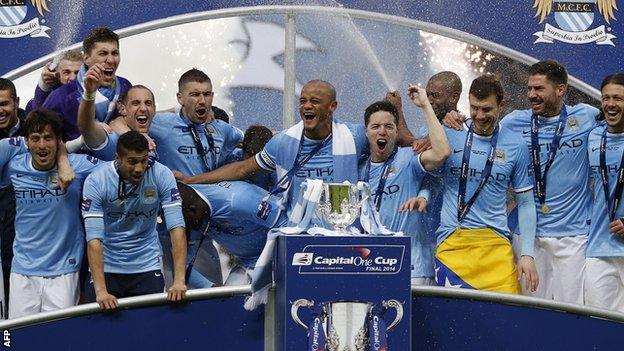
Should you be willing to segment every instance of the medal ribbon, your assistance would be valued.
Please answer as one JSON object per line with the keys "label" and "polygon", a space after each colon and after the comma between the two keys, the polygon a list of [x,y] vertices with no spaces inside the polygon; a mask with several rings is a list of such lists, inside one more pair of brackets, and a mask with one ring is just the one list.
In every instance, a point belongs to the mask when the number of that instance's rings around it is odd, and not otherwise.
{"label": "medal ribbon", "polygon": [[475,191],[466,204],[465,200],[467,188],[467,181],[469,169],[469,163],[471,155],[471,150],[474,138],[473,125],[471,125],[468,132],[465,143],[463,153],[460,176],[459,183],[457,218],[460,223],[463,220],[476,199],[478,195],[485,185],[491,173],[493,166],[499,129],[498,125],[491,136],[490,145],[490,149],[486,163],[482,173],[479,184]]}
{"label": "medal ribbon", "polygon": [[615,190],[613,196],[610,196],[608,174],[608,169],[606,163],[606,138],[607,128],[605,128],[601,137],[600,152],[600,174],[601,176],[607,211],[610,222],[614,221],[616,212],[622,197],[622,191],[624,188],[624,168],[622,167],[624,164],[624,153],[623,153],[617,173],[617,180]]}
{"label": "medal ribbon", "polygon": [[[215,143],[212,134],[204,124],[204,129],[209,148],[207,150],[213,154],[213,165],[211,166],[208,160],[208,155],[204,147],[202,142],[198,131],[196,125],[191,122],[189,125],[189,129],[195,146],[200,157],[206,168],[206,172],[216,169],[217,162],[216,159],[217,157],[215,147]],[[180,116],[183,120],[187,119],[182,115],[182,111],[180,111]]]}
{"label": "medal ribbon", "polygon": [[566,107],[567,106],[563,105],[560,114],[555,134],[551,142],[549,151],[548,152],[548,160],[545,166],[544,173],[541,172],[540,149],[538,134],[539,132],[539,124],[537,115],[533,114],[531,118],[531,148],[533,168],[537,194],[539,201],[543,208],[544,208],[546,201],[546,186],[547,174],[554,161],[555,156],[558,149],[565,128],[565,124],[568,117]]}
{"label": "medal ribbon", "polygon": [[294,164],[290,170],[280,179],[276,183],[269,193],[271,195],[276,195],[281,193],[287,190],[292,179],[295,174],[315,155],[326,145],[330,138],[332,134],[330,133],[323,141],[319,143],[307,154],[300,158],[299,157],[303,148],[303,144],[304,136],[302,132],[298,149],[297,156],[295,160]]}
{"label": "medal ribbon", "polygon": [[[384,163],[383,166],[378,186],[374,195],[374,201],[377,212],[380,210],[381,203],[383,194],[383,190],[387,181],[390,171],[390,167],[398,150],[396,146],[392,153]],[[370,177],[371,159],[369,156],[365,172],[365,181],[369,182]]]}

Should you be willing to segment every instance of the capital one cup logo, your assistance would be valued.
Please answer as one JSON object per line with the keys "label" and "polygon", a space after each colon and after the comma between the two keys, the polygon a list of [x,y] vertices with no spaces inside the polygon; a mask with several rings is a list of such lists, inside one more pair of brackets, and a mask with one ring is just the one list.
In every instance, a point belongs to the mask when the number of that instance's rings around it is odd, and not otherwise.
{"label": "capital one cup logo", "polygon": [[[535,32],[533,35],[537,37],[534,43],[546,43],[551,44],[558,41],[570,44],[587,44],[594,43],[598,45],[606,45],[615,46],[612,40],[617,37],[609,32],[611,28],[603,24],[593,28],[592,27],[596,19],[602,17],[608,26],[611,20],[615,20],[615,12],[617,8],[616,0],[534,0],[533,8],[536,12],[535,17],[539,17],[539,23],[543,23],[552,12],[554,12],[554,19],[556,26],[546,23],[543,31]],[[597,10],[600,16],[595,15]]]}
{"label": "capital one cup logo", "polygon": [[[36,15],[44,16],[44,12],[50,12],[47,4],[47,0],[0,0],[0,39],[9,39],[18,38],[26,36],[35,37],[43,37],[50,38],[46,31],[51,29],[39,23],[45,22]],[[29,15],[34,13],[35,17],[25,22],[24,21]],[[27,3],[30,2],[31,6]]]}

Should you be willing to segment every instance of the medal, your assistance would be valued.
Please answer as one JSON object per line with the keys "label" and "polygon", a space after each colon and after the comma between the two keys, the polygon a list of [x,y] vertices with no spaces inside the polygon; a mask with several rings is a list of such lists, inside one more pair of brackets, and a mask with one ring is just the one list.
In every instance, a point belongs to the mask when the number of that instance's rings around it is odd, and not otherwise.
{"label": "medal", "polygon": [[542,204],[541,210],[543,214],[547,214],[550,213],[550,209],[546,204]]}

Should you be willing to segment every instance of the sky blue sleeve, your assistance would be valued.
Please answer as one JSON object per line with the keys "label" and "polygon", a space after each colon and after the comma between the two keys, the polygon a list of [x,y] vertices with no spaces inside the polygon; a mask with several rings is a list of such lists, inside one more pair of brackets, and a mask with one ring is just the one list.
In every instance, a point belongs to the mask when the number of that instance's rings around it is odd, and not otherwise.
{"label": "sky blue sleeve", "polygon": [[272,137],[269,141],[265,146],[262,151],[258,153],[255,157],[258,164],[262,169],[269,171],[275,171],[276,167],[276,158],[279,149],[280,139],[284,134],[280,133]]}
{"label": "sky blue sleeve", "polygon": [[104,224],[101,193],[99,189],[103,186],[97,182],[96,174],[87,177],[83,186],[83,196],[81,204],[81,208],[82,216],[85,222],[86,242],[95,239],[103,240],[104,236]]}
{"label": "sky blue sleeve", "polygon": [[185,225],[182,212],[182,203],[180,194],[176,184],[176,182],[172,172],[164,166],[155,163],[156,169],[155,169],[158,179],[159,194],[167,228],[169,230],[179,227],[184,227]]}
{"label": "sky blue sleeve", "polygon": [[25,141],[24,137],[12,137],[10,138],[5,138],[0,140],[0,168],[5,166],[15,156],[28,152]]}
{"label": "sky blue sleeve", "polygon": [[516,193],[515,197],[518,208],[518,223],[521,241],[521,255],[534,257],[534,242],[536,230],[537,217],[533,190],[529,190],[520,193]]}
{"label": "sky blue sleeve", "polygon": [[522,192],[527,190],[533,188],[532,171],[532,164],[530,161],[528,146],[522,141],[518,143],[519,147],[516,153],[518,153],[512,176],[512,181],[513,187],[516,192]]}
{"label": "sky blue sleeve", "polygon": [[230,214],[233,218],[237,218],[241,220],[245,220],[262,226],[266,228],[271,228],[277,221],[281,213],[277,197],[271,196],[266,203],[262,201],[268,192],[252,184],[244,182],[233,182],[232,187],[233,194],[230,206]]}

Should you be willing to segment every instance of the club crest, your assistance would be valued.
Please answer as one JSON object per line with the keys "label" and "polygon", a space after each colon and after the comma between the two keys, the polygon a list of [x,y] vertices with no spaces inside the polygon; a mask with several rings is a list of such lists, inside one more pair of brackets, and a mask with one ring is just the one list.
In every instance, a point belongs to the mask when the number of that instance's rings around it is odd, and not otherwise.
{"label": "club crest", "polygon": [[[539,24],[543,23],[549,19],[554,19],[555,26],[547,22],[543,31],[535,32],[533,35],[537,37],[534,43],[547,43],[551,44],[558,41],[570,44],[587,44],[594,43],[598,45],[608,45],[615,46],[612,40],[617,38],[614,34],[608,33],[611,29],[603,24],[591,29],[597,18],[602,18],[608,26],[611,21],[615,19],[615,12],[617,8],[616,0],[534,0],[533,8],[536,12],[535,17],[539,17]],[[596,16],[597,10],[601,16]],[[554,15],[550,16],[552,12]]]}
{"label": "club crest", "polygon": [[[51,28],[40,24],[46,22],[39,17],[35,17],[24,22],[29,12],[38,14],[43,18],[45,12],[50,12],[47,4],[47,0],[29,0],[34,8],[29,11],[28,0],[8,0],[0,2],[0,39],[12,39],[26,36],[35,37],[44,37],[49,38],[49,35],[45,32]],[[37,11],[33,11],[35,8]]]}

